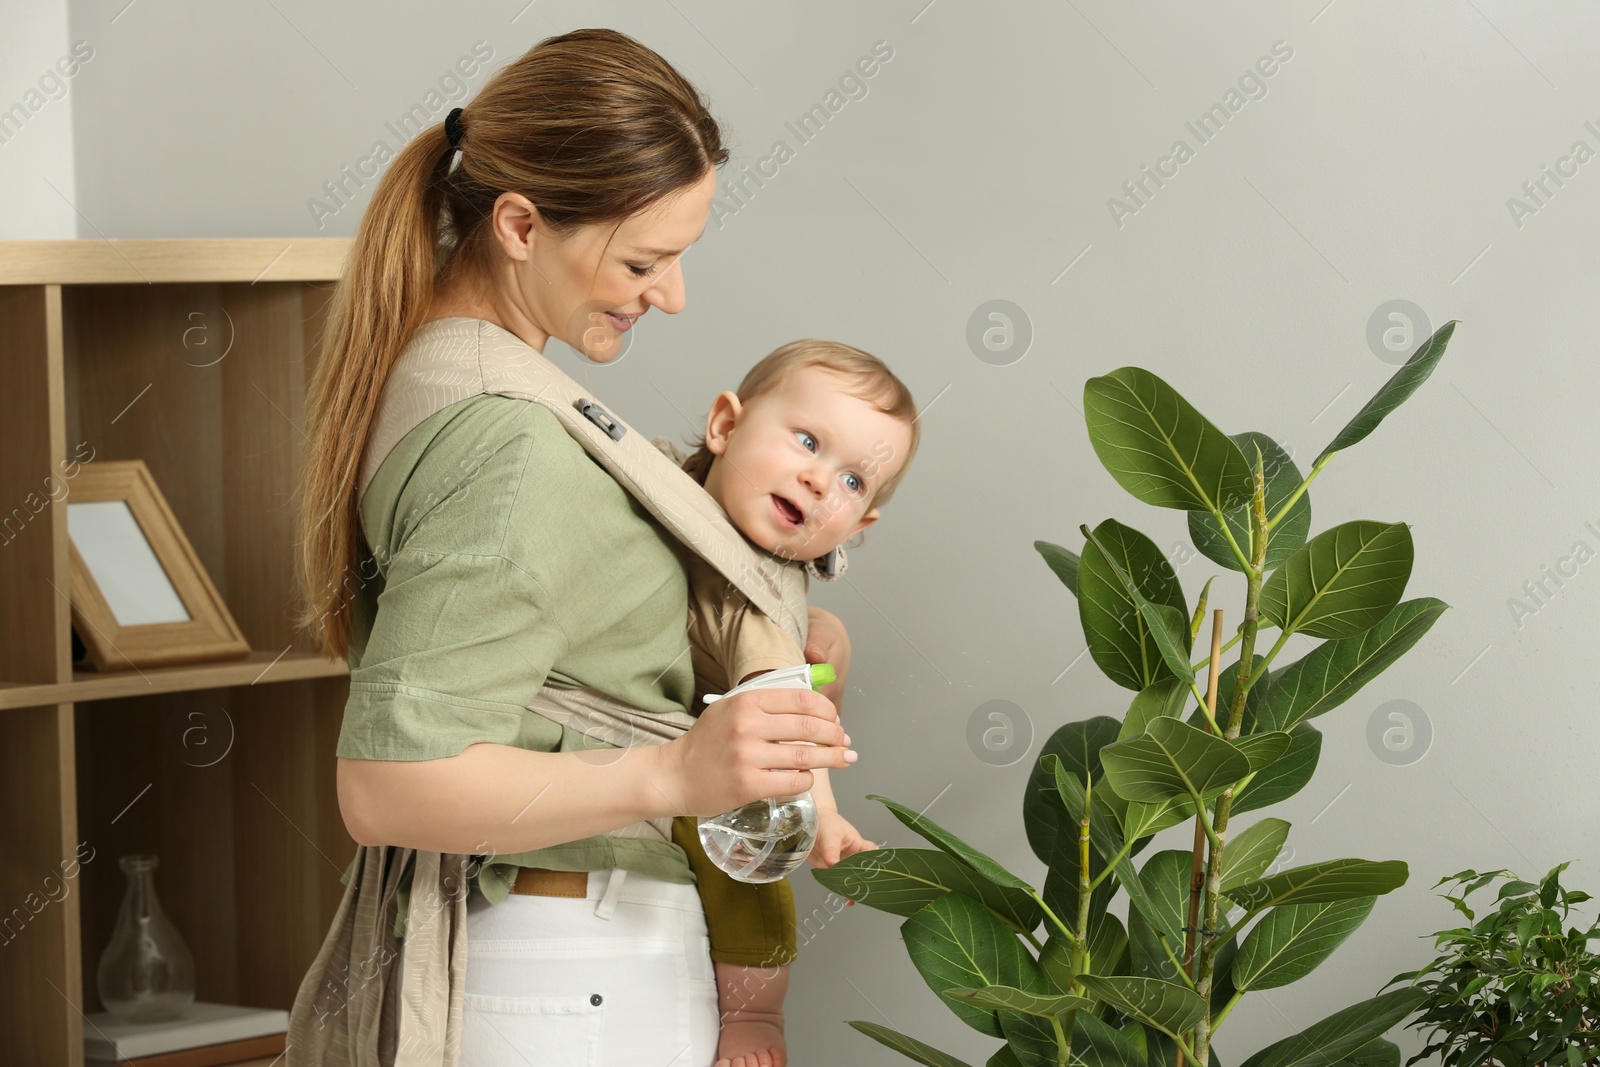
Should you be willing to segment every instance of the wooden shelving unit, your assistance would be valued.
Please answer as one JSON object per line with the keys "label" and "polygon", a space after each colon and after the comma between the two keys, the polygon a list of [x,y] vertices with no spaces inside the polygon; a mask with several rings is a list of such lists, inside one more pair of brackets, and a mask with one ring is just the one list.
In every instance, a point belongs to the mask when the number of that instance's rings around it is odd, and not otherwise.
{"label": "wooden shelving unit", "polygon": [[[195,955],[199,999],[287,1009],[343,895],[339,877],[354,850],[337,811],[333,752],[348,688],[346,665],[321,659],[292,624],[292,550],[305,399],[325,304],[350,243],[344,239],[0,242],[0,741],[0,1038],[9,1062],[82,1065],[83,1013],[99,1010],[95,971],[124,894],[118,857],[133,852],[158,853],[157,893]],[[73,668],[66,514],[72,464],[92,451],[93,460],[144,459],[253,651],[247,660],[101,675]],[[94,850],[71,880],[61,870],[82,848]]]}

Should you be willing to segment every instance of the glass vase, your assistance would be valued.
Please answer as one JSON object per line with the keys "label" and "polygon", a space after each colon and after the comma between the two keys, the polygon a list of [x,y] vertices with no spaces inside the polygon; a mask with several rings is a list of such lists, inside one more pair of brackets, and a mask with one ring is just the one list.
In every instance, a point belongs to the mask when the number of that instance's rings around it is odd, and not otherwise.
{"label": "glass vase", "polygon": [[194,959],[184,941],[163,910],[155,893],[154,872],[160,860],[153,854],[122,856],[118,864],[128,880],[114,933],[99,961],[96,985],[104,1008],[121,1020],[133,1024],[178,1019],[195,999]]}

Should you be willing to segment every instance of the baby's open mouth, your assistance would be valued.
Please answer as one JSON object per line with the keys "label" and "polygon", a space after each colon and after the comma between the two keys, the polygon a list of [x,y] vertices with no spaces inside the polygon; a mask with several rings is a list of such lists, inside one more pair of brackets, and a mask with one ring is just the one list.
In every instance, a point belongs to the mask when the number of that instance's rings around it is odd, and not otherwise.
{"label": "baby's open mouth", "polygon": [[783,521],[789,525],[797,527],[803,525],[804,517],[798,507],[783,497],[773,494],[772,497],[775,507]]}

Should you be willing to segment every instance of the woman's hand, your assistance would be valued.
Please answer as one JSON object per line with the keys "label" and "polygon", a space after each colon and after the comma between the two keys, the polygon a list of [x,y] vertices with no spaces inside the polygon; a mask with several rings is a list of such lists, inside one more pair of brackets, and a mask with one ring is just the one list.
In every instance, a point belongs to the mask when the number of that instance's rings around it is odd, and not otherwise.
{"label": "woman's hand", "polygon": [[815,606],[808,606],[808,637],[804,654],[807,663],[829,663],[834,666],[837,676],[836,681],[816,690],[830,700],[841,714],[847,676],[851,661],[851,648],[849,635],[841,620],[830,612]]}
{"label": "woman's hand", "polygon": [[675,815],[714,816],[764,797],[799,794],[813,787],[812,768],[842,768],[856,761],[856,752],[847,750],[849,740],[838,720],[837,709],[817,691],[796,689],[757,689],[719,699],[706,706],[692,727],[671,742],[644,750],[660,761],[661,779],[657,788]]}

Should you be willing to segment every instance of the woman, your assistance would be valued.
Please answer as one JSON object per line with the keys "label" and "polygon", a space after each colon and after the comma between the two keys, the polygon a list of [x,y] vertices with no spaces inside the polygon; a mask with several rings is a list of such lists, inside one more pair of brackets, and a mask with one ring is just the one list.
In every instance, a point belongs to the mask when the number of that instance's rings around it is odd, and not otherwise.
{"label": "woman", "polygon": [[[677,542],[536,403],[484,392],[431,413],[381,455],[367,455],[392,369],[416,339],[488,338],[541,351],[555,337],[600,362],[613,358],[627,329],[652,307],[675,315],[685,303],[680,255],[703,231],[726,148],[699,94],[657,54],[615,31],[585,30],[546,40],[493,77],[469,106],[411,142],[390,165],[365,214],[336,294],[311,396],[301,551],[306,617],[326,655],[348,655],[352,680],[338,747],[338,794],[345,825],[368,859],[353,877],[382,878],[384,904],[408,887],[377,855],[423,855],[528,860],[498,904],[475,892],[466,919],[465,1023],[440,1052],[393,1046],[396,989],[383,989],[383,1006],[359,1017],[340,1015],[383,978],[388,959],[348,961],[336,996],[318,1001],[315,1029],[342,1024],[350,1033],[320,1052],[358,1062],[451,1062],[473,1065],[538,1062],[711,1064],[718,1031],[704,916],[680,847],[630,830],[679,815],[712,815],[758,798],[809,789],[812,769],[852,763],[829,691],[758,691],[711,704],[681,737],[601,761],[575,750],[573,732],[527,710],[531,698],[554,687],[584,687],[648,712],[682,715],[693,694],[685,628],[687,589]],[[836,618],[814,610],[807,657],[847,664],[850,649]],[[317,973],[303,986],[290,1048],[310,1034],[306,1001],[333,981]],[[564,938],[567,956],[551,960],[528,950],[531,941]],[[412,936],[401,959],[416,953],[460,954]]]}

